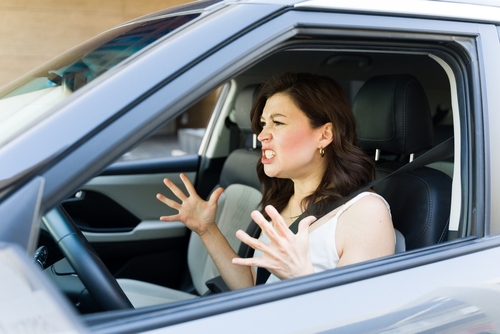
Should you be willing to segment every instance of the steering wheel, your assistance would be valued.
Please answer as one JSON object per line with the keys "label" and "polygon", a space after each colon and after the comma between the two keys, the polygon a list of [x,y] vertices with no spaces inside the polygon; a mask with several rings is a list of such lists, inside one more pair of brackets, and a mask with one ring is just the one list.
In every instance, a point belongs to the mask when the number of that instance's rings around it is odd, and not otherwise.
{"label": "steering wheel", "polygon": [[133,308],[131,303],[113,276],[109,271],[90,244],[83,235],[72,219],[63,208],[60,206],[48,212],[43,218],[46,226],[50,234],[89,292],[101,309],[105,311],[129,309]]}

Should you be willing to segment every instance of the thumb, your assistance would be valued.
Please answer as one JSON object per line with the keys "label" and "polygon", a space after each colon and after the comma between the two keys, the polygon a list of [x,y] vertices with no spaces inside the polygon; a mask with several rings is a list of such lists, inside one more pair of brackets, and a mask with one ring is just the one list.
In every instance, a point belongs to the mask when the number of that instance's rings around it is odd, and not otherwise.
{"label": "thumb", "polygon": [[218,200],[224,191],[225,190],[221,187],[220,187],[215,190],[214,190],[210,196],[209,201],[211,203],[217,203]]}
{"label": "thumb", "polygon": [[307,216],[299,222],[298,230],[297,234],[301,233],[301,232],[305,231],[305,233],[308,233],[308,230],[309,226],[317,220],[317,218],[313,216]]}

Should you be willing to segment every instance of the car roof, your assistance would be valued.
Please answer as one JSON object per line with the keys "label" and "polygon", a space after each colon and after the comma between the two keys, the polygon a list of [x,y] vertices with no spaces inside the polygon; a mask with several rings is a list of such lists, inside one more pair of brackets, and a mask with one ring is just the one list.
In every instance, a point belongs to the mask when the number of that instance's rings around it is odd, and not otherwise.
{"label": "car roof", "polygon": [[179,5],[145,15],[126,23],[141,21],[146,21],[176,14],[182,12],[216,11],[228,5],[250,3],[282,5],[299,9],[308,9],[377,14],[393,14],[398,16],[417,17],[423,17],[441,19],[448,19],[478,22],[487,22],[500,24],[500,0],[376,0],[352,0],[348,1],[342,0],[202,0]]}
{"label": "car roof", "polygon": [[430,0],[433,1],[449,2],[462,3],[473,4],[491,6],[496,7],[500,7],[500,2],[497,0],[477,0],[473,1],[469,0]]}
{"label": "car roof", "polygon": [[474,1],[458,0],[443,0],[439,1],[431,0],[352,0],[348,1],[342,0],[309,0],[294,4],[296,8],[321,10],[330,10],[376,14],[392,14],[400,16],[417,17],[423,17],[441,19],[449,19],[465,21],[482,22],[486,22],[500,24],[500,3],[496,0],[478,0]]}

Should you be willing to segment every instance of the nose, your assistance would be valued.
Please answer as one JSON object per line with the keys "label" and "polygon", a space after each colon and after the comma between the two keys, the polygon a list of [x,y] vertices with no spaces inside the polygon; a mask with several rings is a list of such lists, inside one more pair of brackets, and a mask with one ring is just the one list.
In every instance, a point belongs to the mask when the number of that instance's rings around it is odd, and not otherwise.
{"label": "nose", "polygon": [[262,142],[266,141],[270,139],[270,133],[264,126],[261,131],[257,137],[257,139],[261,142]]}

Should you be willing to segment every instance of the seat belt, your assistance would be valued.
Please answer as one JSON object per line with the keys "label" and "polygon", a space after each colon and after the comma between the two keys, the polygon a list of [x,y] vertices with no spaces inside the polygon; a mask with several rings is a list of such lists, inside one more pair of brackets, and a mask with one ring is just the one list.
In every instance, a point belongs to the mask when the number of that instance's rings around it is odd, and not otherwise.
{"label": "seat belt", "polygon": [[[377,179],[369,183],[348,195],[337,200],[331,204],[329,211],[322,213],[316,216],[317,220],[316,221],[329,212],[330,212],[341,205],[347,202],[359,194],[370,189],[379,183],[389,178],[398,174],[414,170],[425,166],[432,163],[446,159],[454,155],[454,137],[451,137],[419,156],[412,161],[406,164],[382,178]],[[266,268],[258,267],[257,272],[256,285],[263,284],[265,283],[270,275],[270,273]],[[297,234],[299,222],[311,214],[306,211],[297,218],[289,227],[294,234]],[[253,224],[258,225],[252,221],[251,225]],[[255,231],[255,227],[253,227],[253,231]]]}

